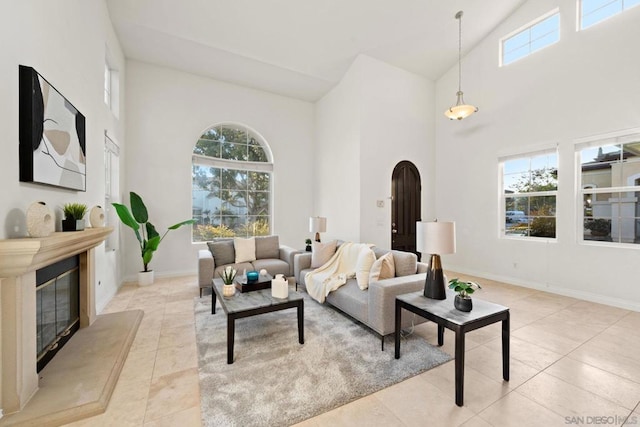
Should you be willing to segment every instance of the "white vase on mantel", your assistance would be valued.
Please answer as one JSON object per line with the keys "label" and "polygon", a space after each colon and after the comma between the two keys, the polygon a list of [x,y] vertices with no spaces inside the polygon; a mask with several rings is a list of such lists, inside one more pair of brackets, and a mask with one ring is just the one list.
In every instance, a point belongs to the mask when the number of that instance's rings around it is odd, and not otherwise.
{"label": "white vase on mantel", "polygon": [[138,285],[141,286],[147,286],[153,284],[154,280],[154,272],[155,271],[151,270],[146,272],[141,270],[138,274]]}

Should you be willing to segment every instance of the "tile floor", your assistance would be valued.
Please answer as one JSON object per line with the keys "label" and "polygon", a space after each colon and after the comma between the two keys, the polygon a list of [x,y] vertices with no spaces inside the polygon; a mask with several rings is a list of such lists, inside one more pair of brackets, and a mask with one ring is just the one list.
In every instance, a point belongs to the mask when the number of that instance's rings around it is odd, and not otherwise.
{"label": "tile floor", "polygon": [[[398,384],[298,424],[299,427],[341,426],[507,426],[640,425],[640,313],[514,286],[494,281],[457,275],[463,278],[479,281],[484,287],[475,297],[509,306],[511,311],[511,381],[503,382],[501,376],[501,352],[500,325],[497,324],[466,334],[465,407],[457,407],[454,402],[454,365],[452,361]],[[142,288],[128,284],[123,286],[104,311],[109,312],[136,308],[145,310],[145,315],[108,408],[102,415],[71,424],[75,426],[201,426],[193,305],[193,298],[198,295],[197,278],[193,277],[158,279],[153,286]],[[414,333],[436,343],[436,326],[426,323],[416,327]],[[446,330],[444,350],[453,355],[453,334]],[[394,351],[389,343],[386,351]]]}

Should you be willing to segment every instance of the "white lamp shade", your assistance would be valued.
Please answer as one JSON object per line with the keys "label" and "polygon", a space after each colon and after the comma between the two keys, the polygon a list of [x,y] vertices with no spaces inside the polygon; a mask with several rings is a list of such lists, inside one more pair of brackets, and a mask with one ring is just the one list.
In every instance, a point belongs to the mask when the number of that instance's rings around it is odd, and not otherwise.
{"label": "white lamp shade", "polygon": [[319,232],[326,232],[326,217],[310,217],[309,220],[309,231],[314,233]]}
{"label": "white lamp shade", "polygon": [[456,252],[455,222],[445,222],[436,221],[432,222],[417,222],[416,227],[416,249],[420,252],[428,254],[451,254]]}

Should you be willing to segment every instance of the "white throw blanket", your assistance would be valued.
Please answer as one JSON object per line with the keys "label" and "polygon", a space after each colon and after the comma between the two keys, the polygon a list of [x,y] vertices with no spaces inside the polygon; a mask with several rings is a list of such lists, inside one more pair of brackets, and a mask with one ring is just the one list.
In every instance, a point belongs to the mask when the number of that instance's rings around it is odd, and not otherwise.
{"label": "white throw blanket", "polygon": [[322,266],[306,274],[305,279],[306,289],[309,295],[322,304],[330,292],[335,290],[346,283],[349,278],[355,277],[357,263],[360,252],[373,246],[369,244],[347,242],[342,244],[328,262]]}

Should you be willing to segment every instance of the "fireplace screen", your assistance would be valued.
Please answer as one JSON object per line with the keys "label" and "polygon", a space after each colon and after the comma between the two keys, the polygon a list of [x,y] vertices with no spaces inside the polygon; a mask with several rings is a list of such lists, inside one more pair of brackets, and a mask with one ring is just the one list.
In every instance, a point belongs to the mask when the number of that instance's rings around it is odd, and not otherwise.
{"label": "fireplace screen", "polygon": [[79,327],[79,261],[77,256],[59,262],[36,272],[36,298],[37,352],[38,356],[37,367],[38,372],[52,359],[55,354],[68,340]]}

